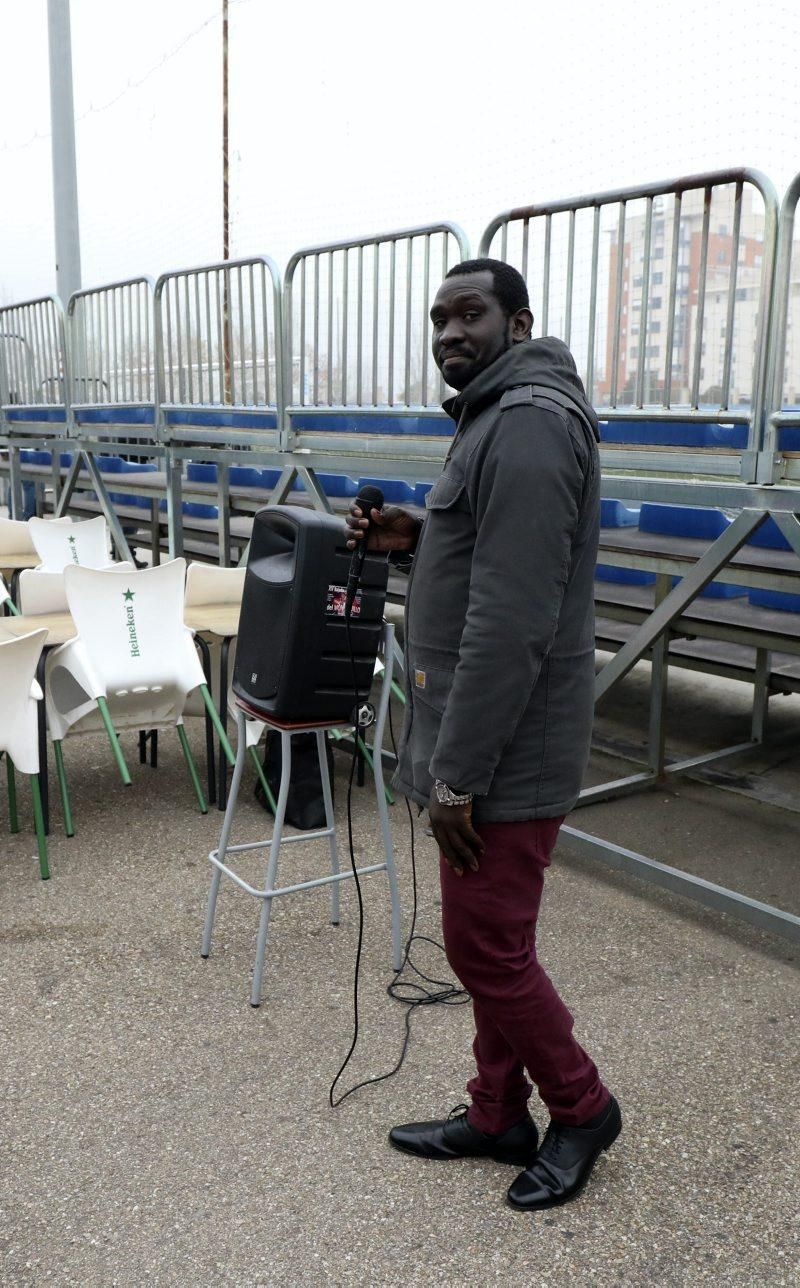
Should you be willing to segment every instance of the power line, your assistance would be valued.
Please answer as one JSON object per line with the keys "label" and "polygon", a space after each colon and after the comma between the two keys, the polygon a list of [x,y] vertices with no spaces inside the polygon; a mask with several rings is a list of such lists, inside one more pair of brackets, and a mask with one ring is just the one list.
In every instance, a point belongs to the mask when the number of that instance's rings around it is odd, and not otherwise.
{"label": "power line", "polygon": [[[220,10],[216,10],[188,34],[140,77],[134,80],[129,79],[124,87],[108,101],[98,106],[92,105],[75,119],[77,124],[93,115],[98,115],[108,110],[129,93],[141,87],[147,80],[181,52],[189,43],[212,23],[220,18]],[[17,144],[3,144],[0,151],[6,153],[22,151],[39,141],[51,138],[51,131],[37,131],[24,142]],[[229,0],[230,5],[238,7],[253,2],[253,0]]]}

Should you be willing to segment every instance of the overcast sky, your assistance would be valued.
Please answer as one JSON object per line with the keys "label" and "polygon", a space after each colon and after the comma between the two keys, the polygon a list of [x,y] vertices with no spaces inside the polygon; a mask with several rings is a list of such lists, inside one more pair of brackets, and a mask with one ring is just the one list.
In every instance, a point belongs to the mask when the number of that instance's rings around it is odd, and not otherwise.
{"label": "overcast sky", "polygon": [[[783,191],[800,166],[800,5],[779,0],[633,0],[481,3],[361,0],[230,0],[232,254],[270,253],[282,267],[298,246],[447,218],[462,224],[475,246],[489,217],[506,207],[735,165],[759,167]],[[221,257],[221,4],[216,0],[71,0],[83,285],[216,260]],[[0,301],[9,302],[55,290],[46,0],[0,0],[0,152],[4,179],[0,207]]]}

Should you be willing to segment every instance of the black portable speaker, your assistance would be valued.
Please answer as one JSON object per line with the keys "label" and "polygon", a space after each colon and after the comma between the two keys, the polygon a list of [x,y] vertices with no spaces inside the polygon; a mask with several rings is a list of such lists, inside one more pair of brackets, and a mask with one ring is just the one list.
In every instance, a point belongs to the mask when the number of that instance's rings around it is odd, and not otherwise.
{"label": "black portable speaker", "polygon": [[[354,660],[351,664],[344,610],[350,558],[343,518],[296,506],[267,506],[255,514],[241,609],[233,689],[245,702],[284,723],[350,722],[356,706],[369,694],[381,634],[389,563],[385,555],[368,553],[364,561],[359,590],[352,608],[349,633]],[[354,693],[354,671],[359,698]]]}

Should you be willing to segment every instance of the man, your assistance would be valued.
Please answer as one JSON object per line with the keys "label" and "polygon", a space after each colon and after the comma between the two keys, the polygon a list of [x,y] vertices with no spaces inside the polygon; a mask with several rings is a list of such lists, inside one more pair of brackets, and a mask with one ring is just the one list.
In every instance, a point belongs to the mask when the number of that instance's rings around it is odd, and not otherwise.
{"label": "man", "polygon": [[[582,1189],[598,1156],[620,1134],[621,1114],[591,1059],[572,1037],[573,1020],[535,956],[535,931],[543,880],[562,820],[575,803],[587,761],[593,712],[594,666],[593,580],[599,527],[598,425],[566,345],[554,338],[531,340],[532,318],[525,281],[515,269],[491,258],[462,262],[447,275],[431,308],[433,359],[458,396],[443,405],[458,425],[441,475],[428,497],[424,523],[394,506],[371,512],[367,545],[413,563],[406,601],[406,660],[408,701],[395,783],[410,799],[428,807],[432,831],[440,847],[443,933],[448,960],[474,1001],[476,1075],[468,1084],[471,1106],[443,1121],[406,1124],[390,1131],[390,1142],[400,1150],[433,1159],[484,1156],[525,1167],[507,1192],[513,1207],[537,1211],[569,1200]],[[542,1144],[526,1105],[531,1091],[526,1069],[552,1116]],[[348,520],[351,546],[363,538],[366,520],[355,505]]]}

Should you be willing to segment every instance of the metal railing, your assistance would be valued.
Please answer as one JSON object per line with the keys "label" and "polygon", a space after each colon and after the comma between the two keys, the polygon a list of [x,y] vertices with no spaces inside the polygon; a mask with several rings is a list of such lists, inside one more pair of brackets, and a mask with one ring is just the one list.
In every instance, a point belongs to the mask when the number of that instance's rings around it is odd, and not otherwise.
{"label": "metal railing", "polygon": [[437,435],[441,416],[440,403],[445,387],[430,355],[429,311],[433,295],[447,271],[470,254],[465,233],[455,224],[443,222],[306,248],[291,256],[285,278],[285,345],[288,445],[308,451],[356,456],[374,452],[399,462],[445,456]]}
{"label": "metal railing", "polygon": [[[726,170],[513,209],[493,219],[482,236],[480,251],[516,265],[529,282],[539,334],[557,334],[571,347],[589,395],[603,421],[691,422],[697,426],[696,444],[670,444],[670,434],[661,434],[661,445],[668,451],[606,450],[604,466],[754,479],[766,390],[770,295],[777,242],[777,198],[771,181],[752,169]],[[720,432],[702,435],[702,425],[718,426]],[[742,425],[745,431],[724,433]]]}
{"label": "metal railing", "polygon": [[[788,187],[781,206],[771,319],[768,378],[768,403],[766,411],[762,460],[762,481],[771,483],[782,477],[797,479],[800,475],[800,461],[786,452],[800,454],[800,312],[800,247],[796,242],[796,213],[800,192],[800,173]],[[793,370],[794,388],[787,387],[787,358],[790,341],[795,346]]]}
{"label": "metal railing", "polygon": [[237,446],[248,444],[277,448],[280,444],[280,414],[283,403],[282,310],[280,275],[274,262],[266,257],[252,257],[162,274],[155,285],[155,314],[158,426],[159,438],[166,443],[190,442]]}
{"label": "metal railing", "polygon": [[68,366],[64,312],[60,300],[52,295],[0,308],[0,398],[4,434],[59,437],[67,433],[66,390]]}
{"label": "metal railing", "polygon": [[105,440],[121,436],[127,441],[151,439],[154,435],[155,415],[155,361],[153,299],[154,284],[151,278],[143,276],[72,293],[67,309],[67,322],[70,351],[70,432],[80,438]]}

